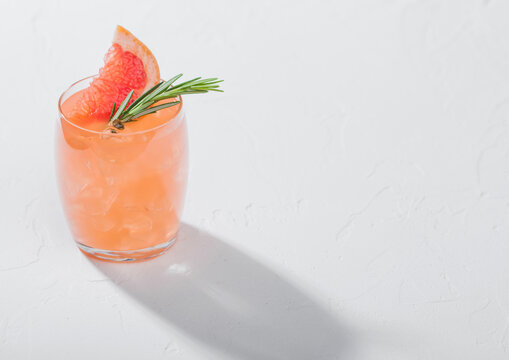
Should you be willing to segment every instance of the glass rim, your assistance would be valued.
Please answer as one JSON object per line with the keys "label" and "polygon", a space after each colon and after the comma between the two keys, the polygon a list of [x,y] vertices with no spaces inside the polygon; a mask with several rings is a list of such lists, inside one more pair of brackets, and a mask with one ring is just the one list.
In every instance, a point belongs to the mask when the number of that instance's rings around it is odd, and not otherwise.
{"label": "glass rim", "polygon": [[[64,96],[69,92],[77,85],[82,82],[96,77],[99,75],[91,75],[76,81],[66,88],[59,97],[58,102],[58,110],[60,118],[66,121],[70,125],[85,132],[93,134],[105,134],[105,131],[100,131],[88,129],[80,126],[74,123],[68,119],[65,115],[62,110],[62,105]],[[133,132],[125,133],[121,132],[113,133],[108,133],[108,136],[129,136],[141,134],[148,132],[157,130],[161,128],[175,123],[174,119],[182,118],[183,112],[182,110],[183,106],[182,96],[178,96],[179,101],[177,113],[170,119],[162,124],[156,126],[152,128]]]}

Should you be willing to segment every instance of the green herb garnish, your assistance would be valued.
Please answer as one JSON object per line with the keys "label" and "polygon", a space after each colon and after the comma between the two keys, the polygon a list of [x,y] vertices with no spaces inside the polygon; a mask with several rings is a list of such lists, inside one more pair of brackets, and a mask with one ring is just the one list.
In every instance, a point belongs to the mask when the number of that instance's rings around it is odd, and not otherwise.
{"label": "green herb garnish", "polygon": [[179,74],[168,80],[155,85],[155,86],[145,92],[134,101],[131,105],[127,106],[128,103],[133,96],[134,90],[131,91],[118,107],[114,103],[108,122],[108,126],[120,130],[124,128],[123,124],[128,122],[133,121],[142,116],[153,113],[162,109],[177,105],[181,101],[174,101],[153,106],[157,102],[161,100],[176,98],[181,95],[205,93],[209,91],[215,91],[222,92],[217,84],[223,81],[216,78],[211,78],[203,79],[200,77],[172,86],[174,82],[180,78],[184,74]]}

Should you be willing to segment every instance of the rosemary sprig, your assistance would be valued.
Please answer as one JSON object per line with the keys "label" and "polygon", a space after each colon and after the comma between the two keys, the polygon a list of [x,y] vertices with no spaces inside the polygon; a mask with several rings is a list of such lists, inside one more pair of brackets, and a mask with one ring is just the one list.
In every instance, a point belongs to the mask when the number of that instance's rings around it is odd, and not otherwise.
{"label": "rosemary sprig", "polygon": [[116,132],[115,128],[120,130],[124,128],[123,124],[128,122],[133,121],[142,116],[179,104],[181,101],[174,101],[153,106],[157,102],[161,100],[176,98],[181,95],[205,93],[212,91],[223,92],[219,88],[219,83],[223,81],[216,78],[209,78],[203,79],[200,77],[177,84],[173,85],[184,74],[179,74],[166,81],[157,84],[142,94],[133,102],[127,106],[134,93],[133,89],[118,107],[114,103],[107,126],[112,127],[112,132]]}

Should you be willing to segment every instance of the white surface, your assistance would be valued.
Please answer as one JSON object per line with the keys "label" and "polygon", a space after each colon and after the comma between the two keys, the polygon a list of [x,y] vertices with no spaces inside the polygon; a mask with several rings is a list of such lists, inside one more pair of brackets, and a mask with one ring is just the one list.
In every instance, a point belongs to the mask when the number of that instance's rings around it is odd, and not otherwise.
{"label": "white surface", "polygon": [[[3,1],[0,6],[1,88],[0,172],[2,249],[0,256],[0,359],[108,358],[139,359],[303,359],[392,360],[507,359],[509,346],[509,28],[509,2],[475,0],[353,0],[349,1],[228,2],[104,1]],[[117,22],[125,26],[146,42],[157,56],[163,75],[217,75],[225,78],[225,94],[189,97],[186,103],[190,129],[191,171],[183,231],[178,243],[163,258],[137,265],[109,265],[87,260],[74,246],[58,203],[53,170],[53,132],[58,95],[71,83],[98,70]]]}

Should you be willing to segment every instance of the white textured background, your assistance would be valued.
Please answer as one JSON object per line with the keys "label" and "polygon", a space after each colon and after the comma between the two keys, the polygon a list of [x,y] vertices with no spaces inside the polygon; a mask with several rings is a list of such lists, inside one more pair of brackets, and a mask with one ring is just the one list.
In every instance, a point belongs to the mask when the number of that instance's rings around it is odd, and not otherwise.
{"label": "white textured background", "polygon": [[[509,359],[509,2],[501,0],[199,1],[2,1],[0,7],[0,123],[0,359],[299,359],[394,360]],[[111,265],[89,261],[75,248],[58,203],[54,173],[53,136],[58,96],[70,83],[98,71],[117,22],[131,30],[154,51],[165,78],[178,73],[224,77],[225,94],[188,97],[186,104],[190,130],[191,172],[183,230],[178,243],[162,258],[138,265]]]}

